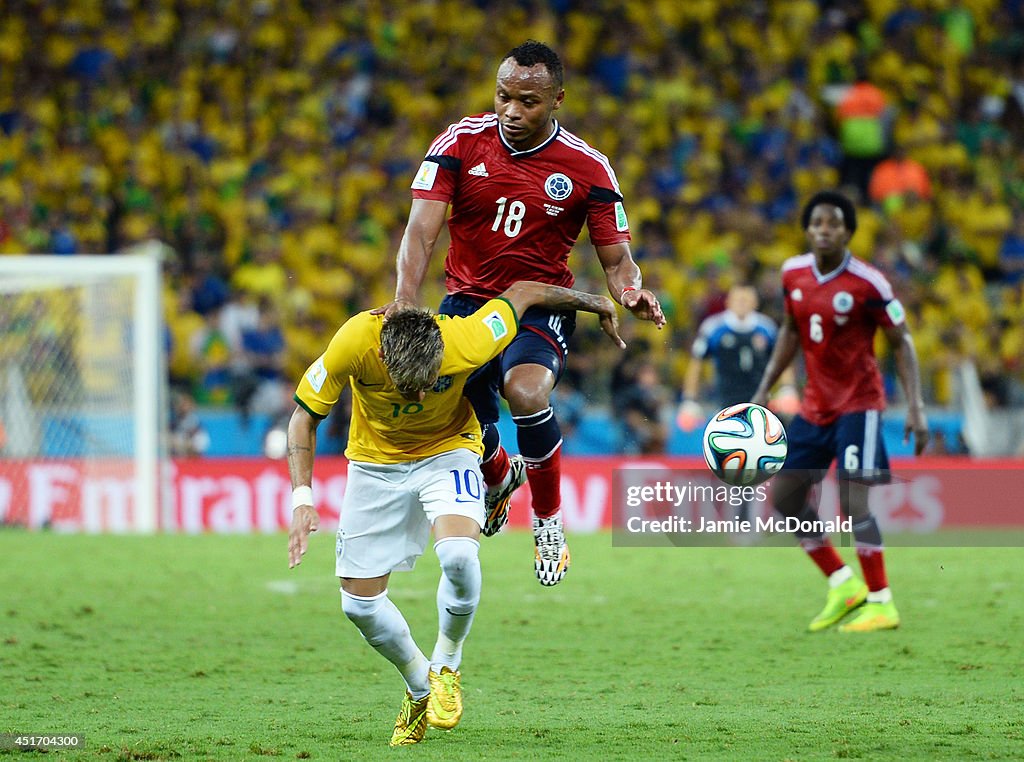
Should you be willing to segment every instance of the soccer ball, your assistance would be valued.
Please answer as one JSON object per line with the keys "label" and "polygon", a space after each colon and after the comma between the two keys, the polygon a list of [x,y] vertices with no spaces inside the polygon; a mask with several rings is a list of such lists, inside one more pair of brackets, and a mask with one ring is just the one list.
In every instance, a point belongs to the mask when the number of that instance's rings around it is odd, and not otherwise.
{"label": "soccer ball", "polygon": [[705,428],[703,436],[703,452],[708,467],[725,483],[735,486],[755,485],[765,481],[780,470],[786,459],[788,447],[785,429],[777,416],[765,407],[751,403],[741,403],[724,408],[712,417]]}

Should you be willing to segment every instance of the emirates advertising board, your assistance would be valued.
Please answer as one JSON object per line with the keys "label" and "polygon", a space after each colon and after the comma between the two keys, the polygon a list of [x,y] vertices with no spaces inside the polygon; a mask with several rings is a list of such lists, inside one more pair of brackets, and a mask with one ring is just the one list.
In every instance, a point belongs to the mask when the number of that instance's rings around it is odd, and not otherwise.
{"label": "emirates advertising board", "polygon": [[[690,458],[643,459],[623,457],[571,458],[563,458],[562,510],[567,532],[611,531],[613,544],[629,546],[707,544],[772,544],[774,536],[788,539],[788,528],[772,507],[772,490],[778,476],[737,497],[698,460]],[[1024,530],[1024,461],[924,458],[895,462],[889,483],[870,488],[870,503],[890,545],[899,543],[936,544],[972,542],[971,530],[988,530],[975,537],[986,544],[1018,545],[1024,543],[1024,532],[997,530]],[[139,531],[140,512],[125,463],[116,461],[0,460],[0,525],[59,532],[123,533]],[[162,531],[190,533],[272,533],[286,530],[290,521],[290,482],[284,461],[241,459],[181,459],[168,462],[161,477],[157,527]],[[320,458],[315,465],[314,495],[325,531],[337,524],[346,487],[347,462],[342,458]],[[844,482],[836,482],[832,473],[814,489],[825,530],[845,534],[839,496]],[[513,498],[510,525],[512,529],[530,526],[530,493],[528,483]],[[746,521],[755,531],[743,532],[740,521]]]}

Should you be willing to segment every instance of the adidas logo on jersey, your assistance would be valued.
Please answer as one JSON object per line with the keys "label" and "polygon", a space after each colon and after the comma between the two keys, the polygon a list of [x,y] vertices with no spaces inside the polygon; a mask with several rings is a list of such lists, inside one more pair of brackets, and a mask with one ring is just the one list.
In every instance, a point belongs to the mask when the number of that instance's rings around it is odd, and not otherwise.
{"label": "adidas logo on jersey", "polygon": [[482,162],[468,170],[468,174],[481,177],[490,177],[483,162]]}

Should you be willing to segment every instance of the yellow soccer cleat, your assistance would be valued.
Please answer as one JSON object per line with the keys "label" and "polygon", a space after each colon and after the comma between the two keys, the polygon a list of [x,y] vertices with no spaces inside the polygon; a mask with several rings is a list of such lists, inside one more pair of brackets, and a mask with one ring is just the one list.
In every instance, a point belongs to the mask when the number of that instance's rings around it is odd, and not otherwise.
{"label": "yellow soccer cleat", "polygon": [[444,666],[439,673],[430,670],[428,675],[431,688],[426,710],[426,720],[428,724],[436,728],[447,730],[454,728],[460,720],[463,712],[462,690],[460,685],[461,673]]}
{"label": "yellow soccer cleat", "polygon": [[900,626],[900,617],[894,604],[891,600],[884,603],[868,602],[863,605],[855,617],[839,628],[840,632],[848,633],[855,632],[872,632],[882,630],[894,629]]}
{"label": "yellow soccer cleat", "polygon": [[427,725],[426,715],[429,695],[417,700],[413,700],[411,694],[407,692],[403,700],[400,712],[396,720],[393,734],[389,743],[391,747],[416,744],[421,741],[425,736]]}
{"label": "yellow soccer cleat", "polygon": [[866,584],[856,577],[852,577],[829,591],[825,606],[819,614],[813,619],[808,628],[813,633],[827,628],[838,622],[849,613],[863,604],[867,596],[868,590]]}

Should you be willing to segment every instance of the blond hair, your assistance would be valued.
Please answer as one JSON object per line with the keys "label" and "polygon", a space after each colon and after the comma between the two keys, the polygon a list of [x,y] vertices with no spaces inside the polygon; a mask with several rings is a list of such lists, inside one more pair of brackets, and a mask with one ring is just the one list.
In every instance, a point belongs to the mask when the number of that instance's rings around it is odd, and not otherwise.
{"label": "blond hair", "polygon": [[381,332],[381,345],[384,363],[393,382],[401,391],[426,391],[436,383],[439,374],[444,348],[440,329],[431,312],[421,309],[406,309],[393,314],[383,325]]}

